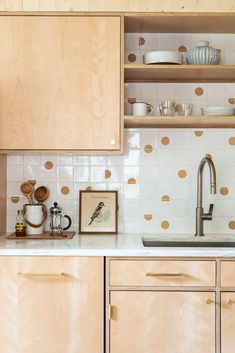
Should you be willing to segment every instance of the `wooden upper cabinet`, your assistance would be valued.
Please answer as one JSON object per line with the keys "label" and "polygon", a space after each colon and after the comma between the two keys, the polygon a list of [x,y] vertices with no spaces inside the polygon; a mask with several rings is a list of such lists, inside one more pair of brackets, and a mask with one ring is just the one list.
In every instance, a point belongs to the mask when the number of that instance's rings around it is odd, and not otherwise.
{"label": "wooden upper cabinet", "polygon": [[120,111],[121,51],[120,16],[23,16],[0,16],[0,150],[119,150],[121,135]]}
{"label": "wooden upper cabinet", "polygon": [[0,293],[0,322],[1,326],[0,335],[1,353],[103,353],[103,327],[104,323],[103,288],[103,257],[31,257],[23,256],[21,257],[0,257],[0,282],[1,286]]}

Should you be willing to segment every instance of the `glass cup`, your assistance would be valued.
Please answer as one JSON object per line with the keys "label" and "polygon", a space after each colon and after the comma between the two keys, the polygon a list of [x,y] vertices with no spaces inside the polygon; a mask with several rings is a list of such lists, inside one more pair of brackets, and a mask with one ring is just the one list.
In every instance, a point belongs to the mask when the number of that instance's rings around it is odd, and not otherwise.
{"label": "glass cup", "polygon": [[193,105],[190,103],[182,103],[177,106],[178,115],[183,116],[190,116],[192,115],[192,111]]}

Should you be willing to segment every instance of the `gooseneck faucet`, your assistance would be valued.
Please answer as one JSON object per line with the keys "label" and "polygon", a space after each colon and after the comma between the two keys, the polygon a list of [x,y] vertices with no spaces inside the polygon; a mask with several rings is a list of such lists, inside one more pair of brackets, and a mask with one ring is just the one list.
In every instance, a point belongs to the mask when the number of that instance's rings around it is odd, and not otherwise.
{"label": "gooseneck faucet", "polygon": [[204,213],[202,205],[203,193],[203,172],[205,164],[209,164],[208,165],[210,172],[210,184],[211,194],[216,194],[216,172],[214,164],[210,156],[206,155],[201,161],[199,165],[197,179],[197,198],[196,219],[196,231],[195,236],[204,236],[204,230],[203,232],[204,225],[204,221],[211,221],[212,219],[213,207],[215,206],[212,204],[210,204],[209,211],[208,213]]}

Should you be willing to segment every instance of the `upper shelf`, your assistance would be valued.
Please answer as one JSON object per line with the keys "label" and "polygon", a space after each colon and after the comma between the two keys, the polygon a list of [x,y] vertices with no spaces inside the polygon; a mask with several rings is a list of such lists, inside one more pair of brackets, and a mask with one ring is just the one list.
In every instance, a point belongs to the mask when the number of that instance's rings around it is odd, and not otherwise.
{"label": "upper shelf", "polygon": [[127,128],[235,128],[235,116],[186,116],[188,117],[182,116],[124,116],[124,127]]}
{"label": "upper shelf", "polygon": [[156,65],[134,64],[126,64],[124,67],[124,75],[126,83],[137,82],[147,82],[145,83],[152,82],[226,82],[231,83],[235,82],[235,65]]}
{"label": "upper shelf", "polygon": [[167,13],[161,12],[163,13],[147,14],[149,13],[137,14],[139,13],[131,14],[127,14],[125,17],[125,32],[128,33],[199,33],[235,33],[235,13]]}

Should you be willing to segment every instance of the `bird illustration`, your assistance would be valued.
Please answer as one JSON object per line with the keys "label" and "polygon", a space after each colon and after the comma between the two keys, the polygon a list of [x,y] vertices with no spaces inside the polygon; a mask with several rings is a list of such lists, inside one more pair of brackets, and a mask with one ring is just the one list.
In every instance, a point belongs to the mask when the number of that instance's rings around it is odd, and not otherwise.
{"label": "bird illustration", "polygon": [[94,220],[95,218],[99,217],[100,214],[103,207],[105,207],[104,203],[103,202],[99,202],[99,203],[92,215],[91,218],[89,225],[90,226]]}

